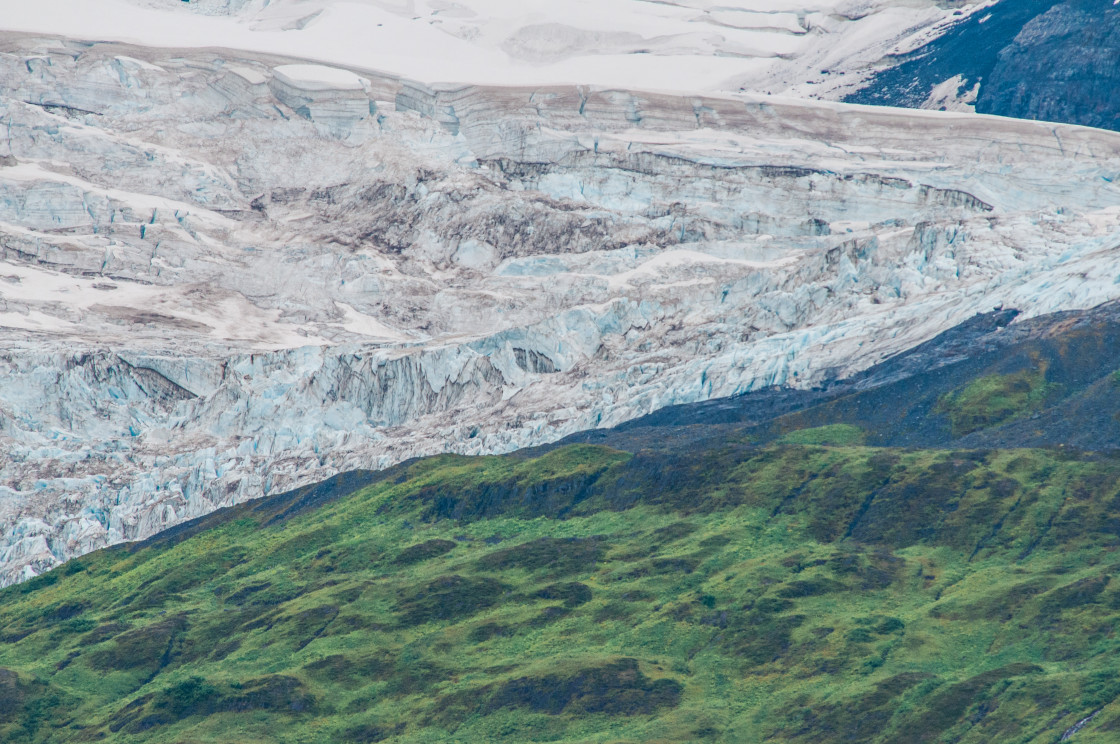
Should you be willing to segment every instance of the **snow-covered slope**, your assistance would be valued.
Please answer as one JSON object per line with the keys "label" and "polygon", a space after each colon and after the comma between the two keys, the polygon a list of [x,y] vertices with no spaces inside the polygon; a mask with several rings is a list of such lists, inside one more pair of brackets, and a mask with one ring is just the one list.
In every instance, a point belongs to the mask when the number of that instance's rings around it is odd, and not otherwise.
{"label": "snow-covered slope", "polygon": [[676,90],[690,93],[751,91],[835,98],[856,86],[885,55],[904,53],[930,41],[967,14],[991,4],[991,0],[679,0],[303,0],[103,0],[0,0],[0,29],[82,39],[112,40],[168,48],[216,47],[288,55],[369,71],[396,74],[426,83],[451,82],[515,85],[591,84],[632,89]]}
{"label": "snow-covered slope", "polygon": [[358,467],[372,467],[436,451],[493,452],[549,441],[580,429],[614,424],[665,406],[777,385],[804,385],[859,370],[996,304],[1015,305],[1031,315],[1120,297],[1120,134],[963,114],[893,110],[765,97],[675,96],[586,86],[518,87],[436,86],[260,54],[142,48],[11,37],[0,57],[0,484],[0,583],[12,582],[109,542],[137,538],[214,508]]}
{"label": "snow-covered slope", "polygon": [[111,40],[164,48],[216,48],[285,55],[424,82],[511,85],[587,84],[632,89],[724,94],[741,92],[919,108],[968,111],[1120,129],[1120,6],[1113,0],[732,0],[715,4],[712,0],[253,0],[37,0],[0,0],[0,30],[46,34],[58,38]]}

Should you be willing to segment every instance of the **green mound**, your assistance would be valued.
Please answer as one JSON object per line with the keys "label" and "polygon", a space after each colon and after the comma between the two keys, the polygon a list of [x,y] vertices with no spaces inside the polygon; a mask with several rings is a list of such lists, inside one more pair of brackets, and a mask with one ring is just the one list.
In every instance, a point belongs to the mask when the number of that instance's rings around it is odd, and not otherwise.
{"label": "green mound", "polygon": [[1016,419],[1041,409],[1054,386],[1046,381],[1044,371],[1028,370],[1011,374],[993,374],[974,380],[956,392],[947,394],[940,398],[934,411],[948,415],[954,436],[962,436]]}
{"label": "green mound", "polygon": [[1115,742],[1120,735],[1120,581],[1120,459],[1036,450],[980,451],[900,450],[841,445],[859,432],[832,428],[801,436],[830,446],[722,444],[679,454],[626,453],[597,446],[571,446],[537,457],[440,457],[228,509],[142,544],[98,551],[0,594],[0,740],[15,742],[799,742],[810,743],[1051,742],[1091,715],[1071,742]]}
{"label": "green mound", "polygon": [[813,428],[796,430],[779,438],[777,442],[787,444],[844,446],[863,445],[866,440],[866,432],[857,426],[849,424],[832,424]]}

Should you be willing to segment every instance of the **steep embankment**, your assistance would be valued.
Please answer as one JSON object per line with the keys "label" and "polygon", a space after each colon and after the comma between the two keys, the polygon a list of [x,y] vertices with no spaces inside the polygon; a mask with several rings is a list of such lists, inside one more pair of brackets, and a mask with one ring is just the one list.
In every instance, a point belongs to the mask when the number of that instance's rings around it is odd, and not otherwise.
{"label": "steep embankment", "polygon": [[858,442],[878,446],[911,447],[1070,447],[1088,451],[1117,450],[1120,441],[1120,304],[1109,303],[1088,311],[1057,313],[1014,322],[1020,313],[1009,309],[978,315],[922,344],[851,377],[810,390],[775,388],[742,396],[666,408],[611,429],[582,432],[560,441],[603,444],[628,449],[683,446],[683,440],[732,434],[760,443],[774,441],[793,431],[843,425]]}

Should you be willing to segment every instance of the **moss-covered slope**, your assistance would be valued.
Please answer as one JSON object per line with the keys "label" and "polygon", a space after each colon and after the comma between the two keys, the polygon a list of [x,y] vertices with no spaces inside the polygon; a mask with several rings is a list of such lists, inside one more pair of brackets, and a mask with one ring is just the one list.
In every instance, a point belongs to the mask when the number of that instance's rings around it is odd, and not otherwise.
{"label": "moss-covered slope", "polygon": [[[1120,738],[1119,583],[1111,580],[1120,563],[1120,460],[1034,451],[914,451],[792,443],[760,448],[729,442],[719,448],[667,456],[574,445],[539,457],[433,458],[226,510],[141,545],[102,550],[0,594],[0,740],[16,742],[540,742],[1051,742],[1090,715],[1074,742],[1112,742]],[[847,431],[827,431],[800,441],[851,441]]]}

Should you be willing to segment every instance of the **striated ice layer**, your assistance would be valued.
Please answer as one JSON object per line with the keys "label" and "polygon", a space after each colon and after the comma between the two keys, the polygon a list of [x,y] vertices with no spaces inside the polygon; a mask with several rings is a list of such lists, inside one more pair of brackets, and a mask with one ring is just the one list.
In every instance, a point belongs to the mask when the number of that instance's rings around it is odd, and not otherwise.
{"label": "striated ice layer", "polygon": [[996,305],[1015,306],[1026,315],[1088,307],[1120,296],[1120,133],[997,118],[756,98],[681,97],[589,87],[501,88],[425,84],[278,58],[208,51],[186,53],[28,39],[6,41],[0,66],[0,584],[21,580],[99,546],[143,537],[211,510],[357,468],[373,468],[435,452],[502,452],[621,422],[663,407],[779,385],[809,386],[863,369]]}

